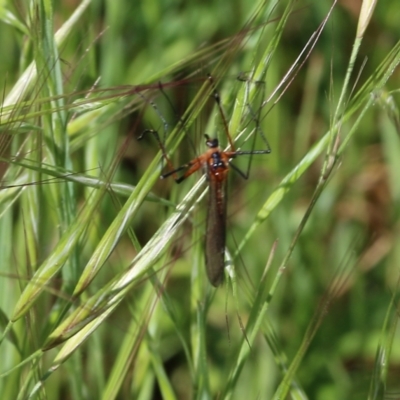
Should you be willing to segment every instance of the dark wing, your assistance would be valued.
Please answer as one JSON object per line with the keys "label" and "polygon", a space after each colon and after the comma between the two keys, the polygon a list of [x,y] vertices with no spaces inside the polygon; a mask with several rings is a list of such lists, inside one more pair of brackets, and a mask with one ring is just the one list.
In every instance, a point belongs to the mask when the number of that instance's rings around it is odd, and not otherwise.
{"label": "dark wing", "polygon": [[206,269],[209,280],[212,285],[216,287],[222,283],[224,277],[225,257],[226,227],[226,179],[220,180],[216,177],[211,175],[209,178],[209,194],[206,231],[205,246],[205,253]]}

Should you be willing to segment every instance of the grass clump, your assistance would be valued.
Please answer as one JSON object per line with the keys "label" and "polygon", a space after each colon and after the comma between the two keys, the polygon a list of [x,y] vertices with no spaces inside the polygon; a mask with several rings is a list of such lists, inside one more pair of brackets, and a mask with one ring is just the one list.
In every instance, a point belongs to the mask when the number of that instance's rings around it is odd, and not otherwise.
{"label": "grass clump", "polygon": [[[1,112],[0,271],[0,305],[2,326],[0,391],[4,398],[166,398],[282,398],[343,399],[396,397],[400,389],[394,376],[399,354],[396,338],[398,278],[397,263],[399,113],[397,105],[399,50],[394,19],[395,1],[383,5],[364,1],[361,10],[335,3],[310,5],[299,2],[260,1],[250,9],[246,2],[180,5],[170,2],[157,4],[103,3],[85,0],[76,6],[37,1],[28,6],[4,5],[0,33],[8,56],[0,66],[4,86]],[[135,139],[146,129],[157,129],[174,164],[181,165],[203,150],[203,135],[218,136],[225,145],[222,121],[211,95],[207,73],[215,80],[232,137],[244,150],[256,135],[255,147],[262,146],[259,131],[265,132],[273,152],[267,156],[253,156],[249,181],[230,173],[225,285],[215,290],[209,285],[204,269],[203,242],[207,187],[203,178],[192,176],[180,185],[158,178],[167,167],[151,138],[139,142]],[[246,168],[246,161],[238,160],[239,167]]]}

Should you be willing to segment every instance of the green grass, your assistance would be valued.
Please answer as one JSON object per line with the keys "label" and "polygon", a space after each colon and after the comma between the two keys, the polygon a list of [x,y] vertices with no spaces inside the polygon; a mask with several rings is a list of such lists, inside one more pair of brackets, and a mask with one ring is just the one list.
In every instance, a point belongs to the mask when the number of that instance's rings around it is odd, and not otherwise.
{"label": "green grass", "polygon": [[[0,68],[4,88],[1,114],[0,269],[1,353],[0,392],[5,399],[45,398],[54,399],[209,399],[370,399],[397,398],[400,391],[397,376],[400,354],[397,324],[398,283],[399,167],[399,115],[398,104],[400,48],[396,0],[370,8],[372,18],[349,5],[332,7],[325,2],[266,1],[253,4],[238,1],[205,3],[93,2],[54,4],[37,1],[31,5],[7,3],[1,7],[0,35],[3,57]],[[259,128],[266,134],[273,153],[253,158],[250,178],[246,181],[231,172],[229,187],[228,230],[225,284],[214,290],[205,275],[203,247],[206,210],[206,185],[199,172],[177,186],[172,179],[160,180],[162,158],[152,137],[136,140],[145,129],[156,129],[163,135],[163,124],[152,103],[168,123],[166,146],[174,165],[179,165],[204,150],[204,132],[225,139],[220,117],[213,101],[207,75],[211,72],[220,94],[231,134],[242,144],[244,136],[257,134],[257,125],[248,110],[261,111]],[[247,83],[235,80],[240,72],[249,78]],[[173,107],[159,89],[159,80]],[[247,160],[238,160],[238,165],[245,168]]]}

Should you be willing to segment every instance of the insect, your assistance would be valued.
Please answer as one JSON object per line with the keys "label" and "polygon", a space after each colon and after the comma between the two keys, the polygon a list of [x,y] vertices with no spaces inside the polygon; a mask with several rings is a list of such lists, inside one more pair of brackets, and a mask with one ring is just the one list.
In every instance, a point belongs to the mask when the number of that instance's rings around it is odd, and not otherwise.
{"label": "insect", "polygon": [[[223,282],[225,262],[226,226],[227,204],[227,184],[228,172],[231,167],[245,179],[248,179],[249,174],[250,162],[246,174],[231,162],[238,156],[269,154],[271,151],[265,136],[261,133],[263,139],[267,146],[265,150],[256,150],[252,149],[247,151],[237,150],[229,133],[228,124],[221,104],[221,100],[214,83],[212,76],[208,74],[208,79],[212,88],[212,94],[219,110],[222,120],[229,147],[227,151],[221,149],[217,138],[212,138],[207,134],[204,135],[205,139],[205,143],[208,149],[202,154],[183,165],[174,169],[158,133],[156,130],[148,129],[141,134],[138,139],[142,139],[145,133],[152,133],[156,139],[164,157],[170,167],[170,171],[161,175],[160,178],[163,179],[173,176],[176,183],[180,183],[197,171],[201,169],[204,171],[209,188],[206,224],[205,247],[205,258],[206,270],[209,281],[213,286],[217,287]],[[180,171],[184,171],[182,175],[178,176]]]}

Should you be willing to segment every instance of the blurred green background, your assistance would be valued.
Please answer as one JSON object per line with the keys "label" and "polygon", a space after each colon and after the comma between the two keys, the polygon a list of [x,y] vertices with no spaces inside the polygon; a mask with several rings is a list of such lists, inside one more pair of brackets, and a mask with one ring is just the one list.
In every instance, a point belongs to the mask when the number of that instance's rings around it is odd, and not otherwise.
{"label": "blurred green background", "polygon": [[[269,201],[287,174],[294,173],[284,197],[277,198],[267,219],[259,224],[234,261],[238,276],[236,294],[228,283],[214,292],[205,280],[202,250],[206,201],[197,206],[170,241],[160,242],[166,251],[125,296],[120,307],[52,374],[35,396],[54,399],[101,398],[180,399],[201,398],[274,398],[280,385],[290,385],[288,398],[330,399],[399,398],[400,339],[397,324],[399,261],[398,239],[400,186],[398,181],[399,123],[398,103],[399,69],[387,72],[391,75],[383,89],[376,84],[384,58],[399,45],[398,1],[378,2],[358,53],[342,109],[337,109],[356,35],[361,1],[338,2],[313,48],[305,50],[304,64],[295,61],[329,12],[331,2],[293,2],[291,12],[280,33],[279,28],[289,2],[265,2],[251,22],[255,7],[247,1],[119,1],[6,2],[0,7],[1,73],[3,88],[2,128],[3,196],[1,200],[1,297],[2,324],[5,328],[24,287],[70,227],[83,216],[93,192],[83,178],[83,173],[128,185],[122,194],[114,187],[100,201],[74,251],[29,314],[14,325],[16,339],[7,339],[0,349],[8,370],[42,347],[55,327],[74,309],[132,265],[132,260],[153,237],[175,209],[165,202],[179,203],[199,179],[199,174],[176,187],[173,181],[151,182],[151,193],[157,200],[144,202],[117,240],[98,277],[77,297],[72,297],[73,288],[113,222],[122,219],[123,204],[149,168],[159,149],[152,138],[137,142],[136,137],[147,128],[162,129],[162,122],[149,101],[153,101],[169,124],[171,136],[191,104],[198,113],[184,140],[172,157],[177,166],[204,149],[202,133],[215,134],[222,126],[209,95],[203,107],[197,97],[208,73],[213,72],[228,120],[242,86],[235,78],[240,71],[249,74],[260,64],[269,65],[264,78],[266,106],[252,105],[261,115],[261,128],[270,142],[272,154],[253,158],[250,178],[247,182],[232,174],[229,185],[228,232],[227,246],[232,255],[251,228],[264,204]],[[361,94],[375,101],[358,123],[361,107],[339,125],[339,142],[343,142],[353,127],[357,129],[336,161],[335,168],[309,216],[284,269],[281,264],[312,199],[325,158],[324,151],[298,176],[294,172],[335,122],[335,114],[346,115],[356,94],[370,78],[374,89]],[[44,352],[38,366],[28,363],[0,381],[5,398],[23,398],[55,363],[53,350]],[[40,33],[57,32],[82,3],[88,7],[59,46],[59,52],[52,60]],[[17,100],[7,104],[7,97],[31,62],[40,58],[51,70],[39,69],[38,80],[19,89]],[[56,140],[46,133],[46,117],[54,127],[59,121],[66,138],[61,155],[52,149]],[[73,188],[72,205],[64,207],[68,197],[60,190],[70,172],[83,179]],[[27,221],[36,200],[27,197],[32,183],[42,191],[32,229]],[[55,111],[39,101],[47,95],[54,103],[58,94],[63,101],[60,107],[66,115],[57,120]],[[265,303],[269,307],[257,329],[242,329]],[[277,276],[280,281],[271,298],[257,304],[251,296],[270,288]],[[47,165],[57,165],[58,183],[43,186]],[[124,85],[148,85],[141,95],[123,96]],[[261,278],[275,240],[279,240],[265,283]],[[15,164],[15,160],[34,161],[39,170]],[[44,20],[35,20],[35,7],[46,10]],[[22,116],[21,123],[10,122],[9,115]],[[274,42],[268,61],[263,51]],[[299,69],[284,80],[292,65]],[[157,275],[163,286],[149,282]],[[159,89],[158,82],[164,83],[165,98]],[[237,366],[240,370],[236,380],[231,379]],[[161,174],[160,162],[151,170]],[[51,74],[60,67],[61,79]],[[14,183],[24,190],[12,192]],[[131,339],[130,351],[122,348]],[[119,361],[123,352],[128,360]]]}

